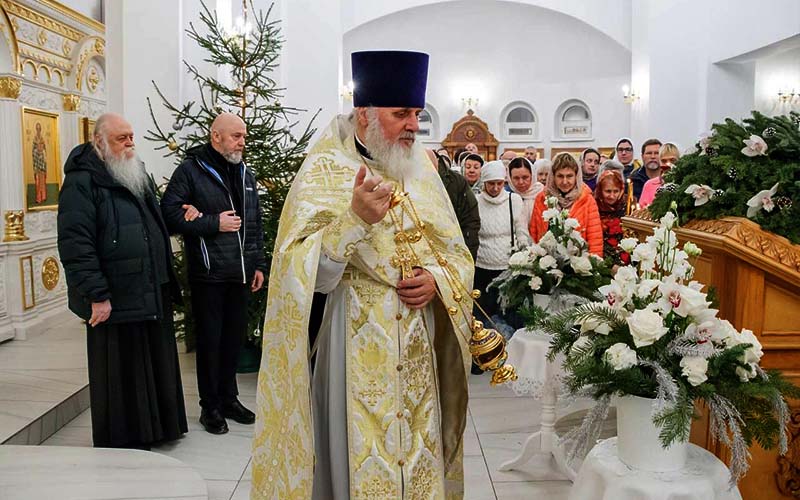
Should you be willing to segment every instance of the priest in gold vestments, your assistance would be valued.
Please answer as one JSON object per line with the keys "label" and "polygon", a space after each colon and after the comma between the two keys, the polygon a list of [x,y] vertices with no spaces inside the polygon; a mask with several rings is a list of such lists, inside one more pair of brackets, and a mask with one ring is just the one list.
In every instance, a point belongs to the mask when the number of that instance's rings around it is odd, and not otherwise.
{"label": "priest in gold vestments", "polygon": [[[456,303],[459,289],[472,290],[473,265],[450,202],[436,170],[415,138],[426,89],[428,55],[414,52],[384,51],[353,53],[354,113],[335,118],[309,153],[292,186],[281,217],[271,273],[258,386],[257,417],[253,450],[252,499],[296,500],[397,499],[446,499],[463,497],[463,436],[466,420],[469,329],[465,318],[455,312],[469,296]],[[308,328],[314,291],[328,294],[315,346],[308,346]],[[407,193],[406,211],[393,203],[393,191]],[[414,260],[401,244],[408,234]],[[315,352],[313,372],[308,359]]]}

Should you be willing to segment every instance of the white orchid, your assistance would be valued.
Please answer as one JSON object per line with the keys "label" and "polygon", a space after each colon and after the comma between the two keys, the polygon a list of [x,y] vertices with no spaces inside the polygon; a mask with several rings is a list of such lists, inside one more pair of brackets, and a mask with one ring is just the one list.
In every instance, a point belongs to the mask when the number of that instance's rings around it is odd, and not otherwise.
{"label": "white orchid", "polygon": [[694,206],[700,206],[706,203],[716,195],[714,189],[707,185],[691,184],[693,185],[688,186],[684,193],[689,194],[695,199]]}
{"label": "white orchid", "polygon": [[751,157],[762,155],[766,156],[766,152],[768,148],[768,146],[764,140],[760,136],[756,135],[751,135],[749,139],[744,139],[743,143],[747,146],[740,151],[746,156]]}
{"label": "white orchid", "polygon": [[549,208],[544,211],[542,215],[543,219],[544,219],[549,222],[551,222],[555,219],[559,217],[560,213],[561,212],[557,209],[553,208]]}
{"label": "white orchid", "polygon": [[774,209],[774,202],[772,198],[776,193],[780,183],[776,183],[771,189],[761,191],[747,201],[748,210],[747,211],[747,217],[752,218],[763,208],[765,211],[770,212]]}
{"label": "white orchid", "polygon": [[580,226],[580,224],[578,220],[573,218],[567,218],[564,222],[565,231],[566,230],[570,231],[576,229]]}
{"label": "white orchid", "polygon": [[706,309],[710,303],[706,301],[706,296],[702,293],[682,284],[678,283],[673,276],[669,276],[659,286],[660,297],[657,303],[657,307],[666,315],[673,310],[679,317],[695,316],[701,313]]}
{"label": "white orchid", "polygon": [[712,131],[704,133],[700,135],[698,143],[700,148],[700,155],[706,155],[705,149],[709,147],[711,139],[714,135]]}

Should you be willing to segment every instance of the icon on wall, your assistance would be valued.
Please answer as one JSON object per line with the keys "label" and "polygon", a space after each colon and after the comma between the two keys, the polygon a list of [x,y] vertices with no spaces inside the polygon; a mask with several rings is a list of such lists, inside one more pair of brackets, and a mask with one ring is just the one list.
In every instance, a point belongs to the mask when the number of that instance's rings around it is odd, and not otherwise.
{"label": "icon on wall", "polygon": [[26,210],[52,210],[57,208],[58,198],[61,181],[61,170],[59,148],[58,115],[42,111],[26,108],[22,110],[24,189]]}

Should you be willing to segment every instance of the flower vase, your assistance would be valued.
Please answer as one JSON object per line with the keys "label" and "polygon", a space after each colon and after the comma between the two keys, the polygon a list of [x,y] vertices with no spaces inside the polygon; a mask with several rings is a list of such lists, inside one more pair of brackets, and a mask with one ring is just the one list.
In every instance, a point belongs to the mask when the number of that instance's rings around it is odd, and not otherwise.
{"label": "flower vase", "polygon": [[629,467],[652,472],[668,472],[682,469],[686,465],[688,442],[675,442],[664,450],[659,437],[660,428],[653,422],[653,407],[655,400],[634,396],[618,397],[616,401],[617,415],[617,446],[619,459]]}

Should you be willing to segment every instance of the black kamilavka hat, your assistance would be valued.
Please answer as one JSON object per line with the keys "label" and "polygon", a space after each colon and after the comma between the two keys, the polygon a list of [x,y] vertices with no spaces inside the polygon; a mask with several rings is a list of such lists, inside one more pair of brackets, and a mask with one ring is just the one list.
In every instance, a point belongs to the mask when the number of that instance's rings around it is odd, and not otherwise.
{"label": "black kamilavka hat", "polygon": [[353,107],[389,107],[424,108],[427,82],[429,55],[424,53],[407,51],[364,51],[351,53],[351,62],[354,87],[353,94]]}

